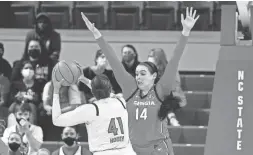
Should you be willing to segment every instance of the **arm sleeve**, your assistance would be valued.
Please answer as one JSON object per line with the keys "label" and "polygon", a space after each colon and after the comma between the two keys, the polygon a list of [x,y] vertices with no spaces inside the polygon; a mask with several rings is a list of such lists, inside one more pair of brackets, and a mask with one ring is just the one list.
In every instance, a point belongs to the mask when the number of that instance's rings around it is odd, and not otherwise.
{"label": "arm sleeve", "polygon": [[182,55],[184,50],[187,43],[188,37],[182,34],[179,41],[176,46],[171,59],[167,65],[165,71],[163,75],[159,81],[157,85],[158,86],[160,86],[163,94],[166,95],[170,94],[170,93],[173,89],[174,84],[176,80],[176,74],[178,70],[179,61],[180,61]]}
{"label": "arm sleeve", "polygon": [[125,98],[127,98],[131,95],[132,91],[136,89],[136,86],[135,79],[127,72],[122,64],[117,57],[115,52],[111,46],[105,41],[103,37],[101,37],[97,39],[98,44],[104,53],[109,62],[111,67],[112,67],[113,72],[118,83],[122,89],[123,93]]}
{"label": "arm sleeve", "polygon": [[94,105],[90,104],[85,104],[78,107],[75,110],[67,112],[63,114],[62,115],[59,101],[59,96],[58,94],[54,94],[53,101],[52,112],[52,116],[53,124],[56,126],[64,127],[67,126],[74,126],[79,124],[86,123],[92,120],[96,115],[96,109]]}

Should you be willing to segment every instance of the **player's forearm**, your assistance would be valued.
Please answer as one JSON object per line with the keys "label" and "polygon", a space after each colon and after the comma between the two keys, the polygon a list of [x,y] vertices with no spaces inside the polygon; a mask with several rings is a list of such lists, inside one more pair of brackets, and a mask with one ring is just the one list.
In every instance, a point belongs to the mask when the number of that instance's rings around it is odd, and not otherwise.
{"label": "player's forearm", "polygon": [[171,59],[167,65],[165,71],[163,75],[159,81],[158,84],[162,86],[163,90],[163,92],[166,92],[166,94],[170,93],[173,88],[176,78],[176,73],[178,72],[178,68],[179,62],[182,56],[188,40],[188,37],[189,33],[183,31],[177,44],[173,53],[173,55]]}
{"label": "player's forearm", "polygon": [[105,41],[103,37],[101,37],[97,39],[98,44],[104,53],[109,62],[115,76],[116,80],[120,86],[123,90],[123,93],[131,92],[133,88],[134,90],[136,86],[136,84],[132,76],[127,72],[122,64],[116,55],[116,52],[114,52],[113,48]]}
{"label": "player's forearm", "polygon": [[28,131],[27,133],[26,131],[26,136],[29,144],[34,151],[38,151],[40,148],[42,144],[43,143],[41,143],[34,138],[31,132],[32,131]]}
{"label": "player's forearm", "polygon": [[72,126],[77,125],[81,123],[84,123],[83,120],[81,113],[79,113],[75,111],[69,111],[65,113],[62,113],[59,101],[59,94],[54,94],[53,100],[52,113],[52,121],[55,126],[65,127],[68,126]]}

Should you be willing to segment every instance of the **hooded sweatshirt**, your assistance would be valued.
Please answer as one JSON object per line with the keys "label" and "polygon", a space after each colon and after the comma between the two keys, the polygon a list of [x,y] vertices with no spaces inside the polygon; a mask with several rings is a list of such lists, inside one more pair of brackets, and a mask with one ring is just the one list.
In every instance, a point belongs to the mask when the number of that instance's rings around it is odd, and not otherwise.
{"label": "hooded sweatshirt", "polygon": [[[47,50],[49,56],[54,53],[54,52],[58,54],[58,56],[60,55],[61,47],[61,39],[60,34],[53,29],[53,26],[51,21],[47,14],[42,12],[37,15],[35,21],[35,28],[27,33],[26,39],[26,43],[34,39],[38,39],[43,42]],[[40,31],[38,27],[38,20],[41,18],[45,18],[49,26],[48,30],[43,32]]]}

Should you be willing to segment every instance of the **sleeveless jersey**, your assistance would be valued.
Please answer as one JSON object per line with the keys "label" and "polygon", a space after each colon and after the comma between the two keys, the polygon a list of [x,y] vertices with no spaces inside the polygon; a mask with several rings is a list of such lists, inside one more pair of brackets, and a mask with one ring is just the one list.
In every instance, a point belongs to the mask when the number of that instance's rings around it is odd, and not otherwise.
{"label": "sleeveless jersey", "polygon": [[128,115],[127,111],[125,107],[126,104],[124,99],[123,98],[119,99],[115,98],[106,98],[108,99],[104,99],[97,101],[93,103],[95,106],[97,110],[97,117],[92,121],[87,124],[86,125],[87,130],[88,134],[88,140],[90,151],[94,153],[108,150],[119,149],[124,148],[128,146],[130,142],[129,138],[128,121]]}
{"label": "sleeveless jersey", "polygon": [[163,102],[159,99],[155,89],[155,87],[153,87],[148,93],[148,94],[143,97],[140,96],[140,90],[138,89],[131,95],[127,101],[127,107],[129,122],[129,131],[131,142],[135,147],[145,148],[155,144],[159,142],[165,141],[169,137],[169,133],[166,127],[167,125],[167,119],[164,119],[164,121],[161,121],[158,117],[158,112],[162,103]]}

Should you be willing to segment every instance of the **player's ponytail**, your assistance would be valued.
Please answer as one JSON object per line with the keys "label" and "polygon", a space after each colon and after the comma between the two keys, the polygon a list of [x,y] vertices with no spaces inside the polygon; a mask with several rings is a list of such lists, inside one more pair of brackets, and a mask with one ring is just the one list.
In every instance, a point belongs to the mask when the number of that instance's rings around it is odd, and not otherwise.
{"label": "player's ponytail", "polygon": [[169,112],[174,112],[174,110],[178,109],[179,105],[179,104],[181,101],[182,100],[178,97],[173,96],[172,92],[170,95],[166,97],[162,103],[162,105],[160,107],[158,114],[158,116],[160,120],[164,120],[167,116]]}

